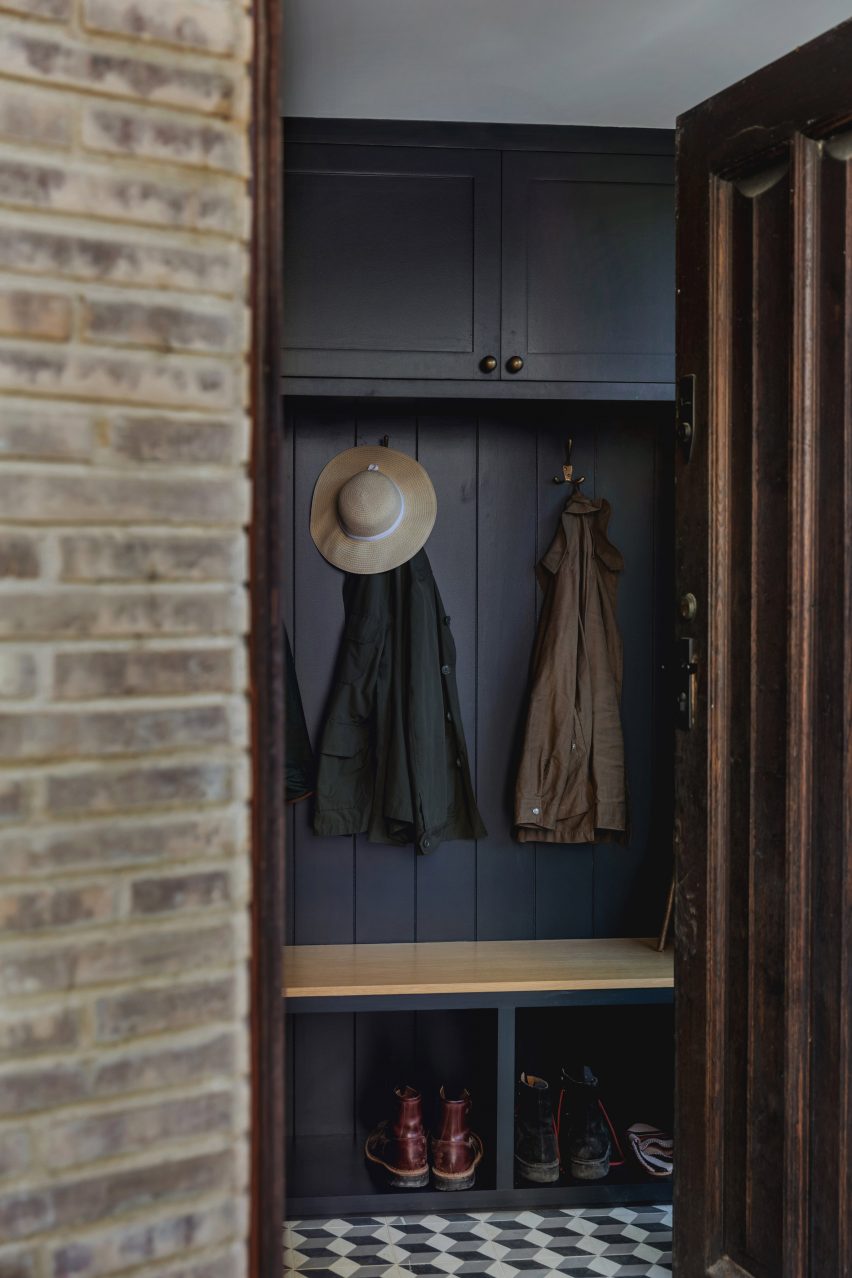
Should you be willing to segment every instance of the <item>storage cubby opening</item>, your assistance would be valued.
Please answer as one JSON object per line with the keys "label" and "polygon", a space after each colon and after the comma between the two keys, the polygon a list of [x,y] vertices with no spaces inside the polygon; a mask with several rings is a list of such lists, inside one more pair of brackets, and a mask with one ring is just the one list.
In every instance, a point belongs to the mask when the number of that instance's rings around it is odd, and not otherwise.
{"label": "storage cubby opening", "polygon": [[[451,1098],[467,1087],[472,1097],[471,1127],[483,1140],[485,1155],[477,1171],[476,1190],[494,1189],[497,1127],[496,1068],[497,1012],[491,1008],[458,1010],[311,1014],[289,1017],[288,1034],[291,1046],[291,1149],[289,1194],[293,1197],[376,1195],[377,1200],[388,1194],[386,1176],[363,1156],[366,1137],[381,1119],[393,1117],[394,1088],[409,1085],[422,1092],[425,1127],[433,1132],[438,1121],[438,1091],[443,1085]],[[317,1054],[317,1039],[323,1039],[327,1051]],[[345,1068],[354,1055],[354,1071]],[[405,1195],[414,1198],[421,1190],[412,1190]]]}
{"label": "storage cubby opening", "polygon": [[[624,1166],[612,1168],[608,1177],[597,1183],[602,1186],[652,1183],[660,1186],[662,1202],[672,1183],[649,1176],[630,1154],[626,1129],[635,1122],[647,1123],[671,1135],[673,1128],[674,1081],[674,1045],[673,1006],[664,1004],[553,1008],[521,1008],[516,1012],[515,1075],[517,1081],[522,1071],[545,1079],[550,1083],[554,1112],[558,1104],[562,1066],[576,1070],[587,1064],[598,1078],[600,1096],[615,1130],[625,1158]],[[563,1171],[559,1185],[578,1186],[585,1184]],[[516,1173],[515,1184],[518,1189],[535,1189]]]}

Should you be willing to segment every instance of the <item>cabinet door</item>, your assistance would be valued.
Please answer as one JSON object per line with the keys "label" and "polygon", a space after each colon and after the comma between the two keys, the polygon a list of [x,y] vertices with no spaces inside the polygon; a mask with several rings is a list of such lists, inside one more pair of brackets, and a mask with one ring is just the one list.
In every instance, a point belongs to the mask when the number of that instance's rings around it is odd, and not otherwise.
{"label": "cabinet door", "polygon": [[483,356],[499,357],[499,152],[462,149],[289,143],[285,149],[284,373],[293,376],[409,378],[497,378],[478,369]]}
{"label": "cabinet door", "polygon": [[[674,377],[674,219],[673,160],[662,156],[509,152],[504,155],[502,269],[503,299],[502,374],[520,379],[570,381],[672,382]],[[523,360],[523,367],[513,375],[508,361],[515,356]]]}

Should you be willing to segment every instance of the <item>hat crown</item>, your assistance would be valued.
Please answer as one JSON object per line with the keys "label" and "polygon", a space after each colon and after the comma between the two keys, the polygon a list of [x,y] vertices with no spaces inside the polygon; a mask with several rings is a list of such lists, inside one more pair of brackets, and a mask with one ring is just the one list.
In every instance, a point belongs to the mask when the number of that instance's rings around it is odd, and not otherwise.
{"label": "hat crown", "polygon": [[394,527],[401,515],[403,507],[402,494],[394,481],[375,467],[371,467],[352,476],[340,489],[337,500],[338,517],[342,529],[347,535],[357,538],[367,538],[380,537]]}

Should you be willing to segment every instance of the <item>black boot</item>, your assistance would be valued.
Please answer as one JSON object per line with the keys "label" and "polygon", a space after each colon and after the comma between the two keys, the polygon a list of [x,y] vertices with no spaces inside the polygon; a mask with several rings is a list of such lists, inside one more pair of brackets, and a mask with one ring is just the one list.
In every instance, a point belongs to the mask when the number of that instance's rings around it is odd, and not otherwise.
{"label": "black boot", "polygon": [[552,1183],[559,1179],[559,1152],[553,1116],[551,1094],[548,1083],[540,1078],[522,1073],[518,1089],[515,1130],[515,1161],[520,1174],[524,1179],[537,1183]]}
{"label": "black boot", "polygon": [[609,1174],[612,1149],[609,1131],[598,1099],[598,1080],[587,1065],[572,1073],[563,1067],[559,1139],[563,1164],[572,1177],[585,1180],[598,1180]]}

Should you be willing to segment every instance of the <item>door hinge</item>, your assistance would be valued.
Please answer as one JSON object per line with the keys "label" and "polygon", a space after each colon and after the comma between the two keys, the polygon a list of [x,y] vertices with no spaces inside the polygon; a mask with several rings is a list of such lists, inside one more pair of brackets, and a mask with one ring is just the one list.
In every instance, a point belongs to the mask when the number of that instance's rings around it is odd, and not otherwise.
{"label": "door hinge", "polygon": [[690,638],[679,638],[676,644],[676,726],[685,731],[691,730],[694,724],[697,708],[698,676],[698,664],[695,658],[694,640]]}
{"label": "door hinge", "polygon": [[696,378],[694,374],[681,377],[678,381],[678,387],[676,409],[676,428],[677,438],[685,461],[690,462],[695,432],[695,386]]}

